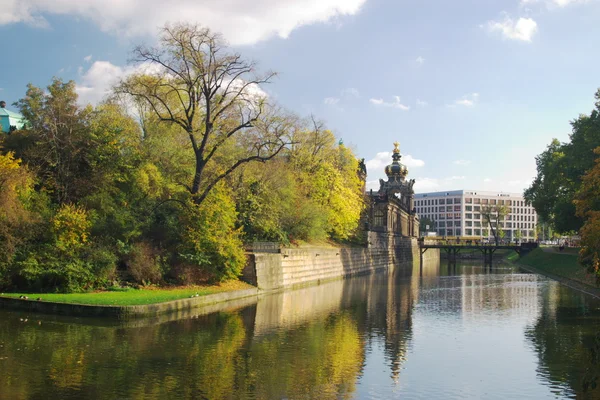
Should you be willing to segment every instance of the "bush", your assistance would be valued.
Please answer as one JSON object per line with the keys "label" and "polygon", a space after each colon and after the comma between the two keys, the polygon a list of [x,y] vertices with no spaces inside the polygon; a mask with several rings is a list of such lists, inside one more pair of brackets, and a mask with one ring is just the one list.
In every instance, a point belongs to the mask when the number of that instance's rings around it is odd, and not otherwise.
{"label": "bush", "polygon": [[141,242],[133,245],[126,259],[126,269],[128,274],[133,281],[139,284],[145,284],[152,283],[156,284],[162,281],[163,277],[163,258],[158,250],[150,244],[146,242]]}
{"label": "bush", "polygon": [[245,254],[241,237],[241,229],[235,229],[237,214],[233,200],[223,185],[217,185],[201,205],[197,205],[191,202],[186,210],[182,215],[182,241],[179,254],[184,264],[193,265],[207,272],[210,276],[212,281],[223,281],[236,278],[241,274],[246,262]]}

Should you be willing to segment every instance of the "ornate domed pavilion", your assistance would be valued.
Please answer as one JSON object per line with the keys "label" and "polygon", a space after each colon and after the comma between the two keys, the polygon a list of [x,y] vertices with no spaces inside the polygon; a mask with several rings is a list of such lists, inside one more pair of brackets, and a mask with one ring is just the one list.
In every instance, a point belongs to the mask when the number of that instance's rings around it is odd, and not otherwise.
{"label": "ornate domed pavilion", "polygon": [[414,208],[414,193],[413,186],[415,182],[414,179],[407,180],[408,168],[400,162],[402,157],[399,147],[399,143],[395,141],[392,156],[392,163],[385,167],[385,172],[388,180],[380,179],[380,187],[377,193],[370,192],[370,207],[368,225],[370,231],[375,232],[385,233],[391,236],[414,237],[418,237],[419,225],[419,221]]}

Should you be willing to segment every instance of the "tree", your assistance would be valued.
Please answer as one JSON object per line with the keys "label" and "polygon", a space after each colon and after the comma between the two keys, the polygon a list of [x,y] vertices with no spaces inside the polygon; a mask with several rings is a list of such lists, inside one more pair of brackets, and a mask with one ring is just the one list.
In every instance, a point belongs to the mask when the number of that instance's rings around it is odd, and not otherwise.
{"label": "tree", "polygon": [[519,228],[515,230],[515,233],[514,238],[519,242],[522,237],[522,232],[520,228]]}
{"label": "tree", "polygon": [[502,237],[499,231],[503,231],[500,227],[500,223],[502,222],[509,211],[508,207],[501,205],[495,205],[491,206],[482,206],[481,210],[481,214],[484,219],[487,223],[490,229],[495,241],[496,245],[498,245],[499,241]]}
{"label": "tree", "polygon": [[[436,221],[427,217],[424,217],[420,219],[420,228],[421,232],[433,231],[435,230],[437,225]],[[429,226],[429,228],[426,227]]]}
{"label": "tree", "polygon": [[576,211],[574,203],[577,191],[581,188],[582,178],[594,165],[595,156],[593,150],[600,145],[600,89],[595,93],[596,104],[590,115],[581,114],[578,118],[571,122],[572,132],[569,143],[561,143],[554,138],[545,151],[536,157],[537,175],[532,184],[525,192],[524,196],[534,207],[542,220],[546,221],[557,231],[563,233],[579,230],[583,223],[582,219]]}
{"label": "tree", "polygon": [[[244,60],[239,54],[229,52],[221,36],[197,25],[175,24],[162,27],[159,47],[137,46],[133,52],[133,61],[142,66],[147,66],[144,73],[132,75],[116,87],[116,93],[132,96],[138,103],[145,103],[160,122],[177,126],[187,134],[192,148],[195,160],[191,185],[186,185],[196,204],[202,203],[213,188],[240,166],[251,161],[267,161],[279,154],[288,143],[286,139],[288,125],[286,120],[269,108],[260,88],[261,84],[269,83],[275,75],[271,72],[261,75],[255,74],[255,63]],[[214,162],[218,159],[227,160],[228,164]],[[225,151],[235,149],[231,155]]]}
{"label": "tree", "polygon": [[582,249],[580,253],[580,262],[587,267],[589,271],[595,274],[598,281],[600,281],[600,147],[595,149],[595,153],[598,157],[594,167],[584,176],[581,187],[577,194],[575,202],[578,216],[584,219],[585,222],[581,230],[581,241]]}
{"label": "tree", "polygon": [[35,170],[41,184],[49,192],[56,203],[66,203],[74,201],[88,193],[93,187],[86,183],[91,181],[92,169],[89,158],[90,153],[95,147],[88,132],[92,111],[91,107],[80,108],[77,103],[78,98],[73,80],[66,83],[56,77],[45,91],[29,83],[25,97],[16,103],[24,117],[29,121],[31,128],[7,138],[4,144],[7,150],[13,150],[31,169]]}

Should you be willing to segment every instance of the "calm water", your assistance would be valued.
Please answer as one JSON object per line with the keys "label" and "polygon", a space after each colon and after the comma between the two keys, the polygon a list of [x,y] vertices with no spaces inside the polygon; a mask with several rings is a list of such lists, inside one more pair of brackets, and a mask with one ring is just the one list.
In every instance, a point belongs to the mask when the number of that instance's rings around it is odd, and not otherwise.
{"label": "calm water", "polygon": [[469,265],[453,268],[429,266],[423,275],[378,274],[265,297],[237,309],[176,320],[172,317],[119,324],[101,320],[73,319],[0,311],[0,399],[165,399],[169,398],[230,399],[547,399],[566,398],[599,399],[600,351],[600,302],[535,275],[523,274],[511,268],[494,266],[491,270]]}

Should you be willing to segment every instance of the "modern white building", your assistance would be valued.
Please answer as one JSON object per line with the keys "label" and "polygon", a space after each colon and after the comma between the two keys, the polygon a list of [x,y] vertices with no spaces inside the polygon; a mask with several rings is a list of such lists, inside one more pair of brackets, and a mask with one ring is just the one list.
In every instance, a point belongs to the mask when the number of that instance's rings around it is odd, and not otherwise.
{"label": "modern white building", "polygon": [[527,241],[536,239],[536,225],[538,221],[538,217],[533,207],[527,203],[521,194],[513,193],[466,190],[456,190],[438,192],[415,194],[414,198],[416,211],[421,220],[421,226],[424,231],[425,219],[433,221],[433,226],[428,227],[430,232],[436,231],[438,236],[461,236],[493,240],[493,236],[487,220],[481,215],[482,207],[507,206],[508,213],[499,224],[499,228],[505,232],[504,240],[516,240]]}

